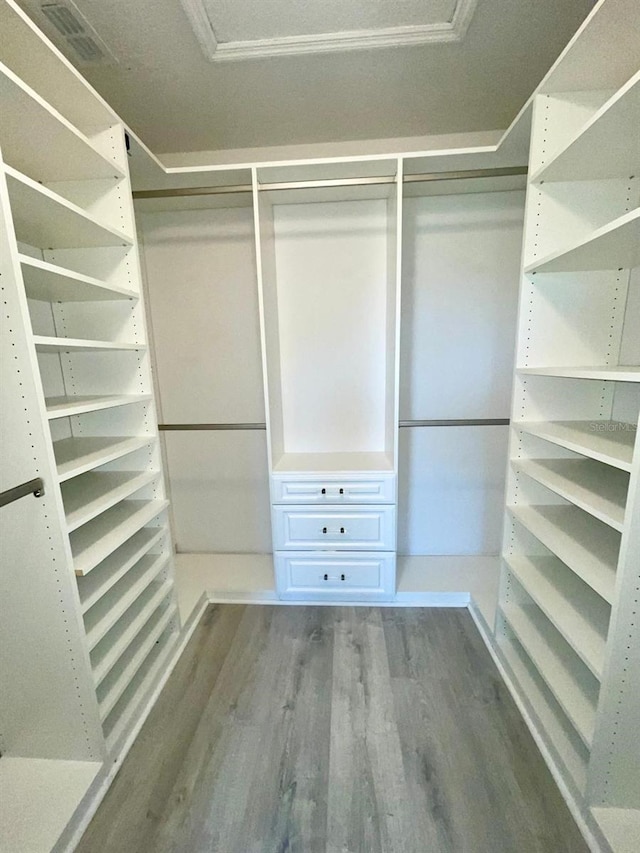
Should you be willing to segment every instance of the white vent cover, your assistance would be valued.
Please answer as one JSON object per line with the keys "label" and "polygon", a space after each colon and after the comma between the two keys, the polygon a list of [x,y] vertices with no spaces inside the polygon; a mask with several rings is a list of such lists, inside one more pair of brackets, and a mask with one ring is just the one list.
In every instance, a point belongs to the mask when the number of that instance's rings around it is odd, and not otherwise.
{"label": "white vent cover", "polygon": [[87,20],[71,0],[56,0],[56,2],[45,2],[40,5],[41,13],[55,30],[57,35],[62,37],[66,46],[71,49],[82,64],[110,64],[117,63],[117,59]]}

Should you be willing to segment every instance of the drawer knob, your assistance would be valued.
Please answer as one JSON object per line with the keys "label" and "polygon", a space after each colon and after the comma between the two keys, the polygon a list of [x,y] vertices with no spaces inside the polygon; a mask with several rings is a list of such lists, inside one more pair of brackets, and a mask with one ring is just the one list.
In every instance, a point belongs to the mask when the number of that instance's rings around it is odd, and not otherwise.
{"label": "drawer knob", "polygon": [[344,494],[344,490],[345,489],[341,488],[339,490],[340,495],[343,495]]}
{"label": "drawer knob", "polygon": [[324,496],[326,493],[326,488],[322,488],[321,491],[321,492]]}
{"label": "drawer knob", "polygon": [[344,574],[341,574],[341,581],[345,581],[346,579]]}
{"label": "drawer knob", "polygon": [[327,527],[323,527],[322,532],[324,534],[328,533],[327,532]]}
{"label": "drawer knob", "polygon": [[340,528],[340,533],[343,534],[345,533],[345,528],[343,527]]}
{"label": "drawer knob", "polygon": [[328,574],[325,573],[324,576],[323,575],[325,581],[329,580],[328,579]]}

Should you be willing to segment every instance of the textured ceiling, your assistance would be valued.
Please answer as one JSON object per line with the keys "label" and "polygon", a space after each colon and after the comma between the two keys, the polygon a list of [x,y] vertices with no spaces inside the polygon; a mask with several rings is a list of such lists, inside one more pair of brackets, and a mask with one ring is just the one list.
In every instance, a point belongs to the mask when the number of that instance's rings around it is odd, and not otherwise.
{"label": "textured ceiling", "polygon": [[[304,143],[416,136],[506,128],[592,7],[594,0],[480,0],[463,42],[303,56],[291,56],[216,64],[205,60],[179,0],[74,0],[118,59],[118,65],[80,66],[81,71],[148,146],[158,153],[245,148]],[[252,13],[243,37],[256,22],[255,8],[280,7],[281,16],[298,5],[323,6],[318,0],[222,0],[219,8],[233,7],[236,25],[240,8]],[[388,11],[398,9],[398,24],[406,22],[421,4],[412,0],[361,0],[362,6],[379,6],[384,26],[396,20]],[[19,0],[38,23],[37,0]],[[330,0],[329,7],[343,5],[337,0]],[[406,18],[399,17],[406,2]]]}

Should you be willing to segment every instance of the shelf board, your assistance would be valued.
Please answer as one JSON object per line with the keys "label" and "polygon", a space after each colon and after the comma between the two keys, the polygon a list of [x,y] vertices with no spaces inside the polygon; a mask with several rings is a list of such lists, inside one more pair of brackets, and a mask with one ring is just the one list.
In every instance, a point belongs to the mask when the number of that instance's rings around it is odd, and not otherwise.
{"label": "shelf board", "polygon": [[393,458],[383,451],[376,452],[318,453],[284,453],[278,459],[274,460],[273,471],[278,473],[299,472],[311,473],[315,472],[322,473],[334,472],[339,473],[361,472],[366,471],[387,473],[393,470]]}
{"label": "shelf board", "polygon": [[[125,175],[116,164],[100,154],[83,134],[4,65],[0,62],[0,101],[2,105],[2,121],[0,125],[0,144],[5,162],[38,181],[69,181],[112,178],[121,179]],[[25,144],[26,139],[33,140],[33,144]]]}
{"label": "shelf board", "polygon": [[67,528],[70,533],[110,509],[159,477],[159,471],[150,471],[128,471],[88,472],[66,482],[62,487],[62,495],[66,516]]}
{"label": "shelf board", "polygon": [[34,335],[33,339],[36,350],[43,353],[58,353],[104,351],[139,351],[146,350],[146,345],[137,343],[91,340]]}
{"label": "shelf board", "polygon": [[99,601],[122,578],[128,573],[130,569],[156,545],[160,544],[167,532],[166,527],[150,528],[143,527],[95,568],[89,575],[77,579],[82,611],[84,614]]}
{"label": "shelf board", "polygon": [[127,455],[155,442],[155,438],[150,436],[135,437],[121,436],[107,436],[103,437],[71,437],[54,442],[53,447],[57,465],[58,479],[60,483]]}
{"label": "shelf board", "polygon": [[82,395],[53,397],[46,399],[47,418],[53,419],[77,415],[95,411],[129,405],[150,400],[152,394],[142,394],[140,395]]}
{"label": "shelf board", "polygon": [[579,366],[569,367],[565,366],[549,367],[538,367],[518,368],[517,373],[522,374],[557,377],[626,382],[640,382],[640,366],[631,366],[618,365],[614,366]]}
{"label": "shelf board", "polygon": [[564,249],[558,250],[538,260],[529,263],[524,270],[526,274],[538,273],[582,271],[632,268],[640,263],[640,209],[636,208],[594,231],[591,235]]}
{"label": "shelf board", "polygon": [[551,631],[545,618],[534,605],[523,606],[510,603],[501,605],[502,612],[509,625],[543,680],[551,691],[585,745],[589,749],[593,739],[598,693],[597,685],[589,672],[579,672],[584,666],[572,650],[552,627]]}
{"label": "shelf board", "polygon": [[91,571],[168,506],[168,499],[160,500],[129,500],[123,501],[71,534],[70,539],[76,575],[84,576]]}
{"label": "shelf board", "polygon": [[104,730],[107,742],[107,748],[110,753],[114,751],[134,721],[141,703],[160,679],[165,671],[171,657],[175,651],[178,633],[174,632],[168,635],[166,633],[164,642],[158,642],[119,700],[114,709],[104,723]]}
{"label": "shelf board", "polygon": [[140,633],[102,683],[98,691],[99,711],[101,719],[104,722],[153,650],[159,640],[171,621],[177,617],[177,608],[175,604],[170,606],[160,614],[156,613],[146,624]]}
{"label": "shelf board", "polygon": [[100,642],[90,653],[95,685],[97,689],[102,682],[143,628],[154,613],[172,593],[172,580],[167,580],[162,583],[151,584],[128,609]]}
{"label": "shelf board", "polygon": [[511,555],[504,558],[506,564],[518,581],[597,679],[601,680],[603,671],[610,610],[609,606],[583,583],[568,567],[555,557],[532,555]]}
{"label": "shelf board", "polygon": [[91,650],[98,644],[126,611],[157,577],[169,559],[169,554],[146,554],[138,560],[136,564],[91,608],[85,612],[84,618],[87,641]]}
{"label": "shelf board", "polygon": [[522,695],[533,712],[539,723],[538,727],[559,758],[569,777],[580,792],[584,792],[586,784],[588,753],[561,709],[515,638],[499,637],[498,644],[503,659],[518,685]]}
{"label": "shelf board", "polygon": [[514,422],[513,427],[593,459],[627,472],[631,470],[636,431],[635,425],[616,421],[593,420],[589,421]]}
{"label": "shelf board", "polygon": [[135,291],[122,287],[109,284],[99,279],[81,274],[49,262],[19,254],[19,260],[21,264],[27,298],[41,301],[58,302],[107,301],[137,299],[138,295]]}
{"label": "shelf board", "polygon": [[512,515],[544,545],[604,599],[610,604],[613,600],[620,536],[616,531],[588,515],[576,507],[560,505],[538,505],[534,506],[512,506],[508,508]]}
{"label": "shelf board", "polygon": [[537,170],[530,178],[530,182],[592,180],[621,177],[626,179],[640,168],[640,146],[638,139],[640,124],[640,75],[639,71],[598,110],[551,160]]}
{"label": "shelf board", "polygon": [[120,246],[130,246],[134,243],[130,236],[102,222],[76,205],[12,168],[5,167],[8,183],[11,207],[18,239],[42,249],[82,248]]}
{"label": "shelf board", "polygon": [[518,460],[513,463],[515,469],[527,475],[619,532],[623,530],[626,501],[629,482],[628,475],[619,470],[589,459],[539,459],[535,460]]}
{"label": "shelf board", "polygon": [[637,853],[638,845],[638,838],[640,838],[640,808],[619,808],[604,806],[598,806],[591,809],[593,817],[604,835],[612,853]]}

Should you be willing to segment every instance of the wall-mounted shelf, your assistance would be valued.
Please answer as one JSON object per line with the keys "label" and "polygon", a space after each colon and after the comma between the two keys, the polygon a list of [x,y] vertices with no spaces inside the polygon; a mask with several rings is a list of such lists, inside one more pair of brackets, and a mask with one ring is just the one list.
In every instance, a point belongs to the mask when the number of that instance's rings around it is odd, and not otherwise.
{"label": "wall-mounted shelf", "polygon": [[610,604],[613,598],[620,537],[618,533],[575,507],[560,505],[539,505],[535,506],[509,506],[510,513],[544,545],[603,598]]}
{"label": "wall-mounted shelf", "polygon": [[640,209],[636,208],[595,231],[589,236],[570,246],[552,253],[527,265],[525,269],[526,274],[614,269],[626,269],[640,264]]}
{"label": "wall-mounted shelf", "polygon": [[148,401],[153,398],[151,394],[141,394],[139,395],[87,395],[65,396],[50,398],[46,399],[47,418],[54,419],[76,415]]}
{"label": "wall-mounted shelf", "polygon": [[138,298],[137,292],[115,284],[109,284],[96,278],[84,275],[46,261],[19,254],[19,258],[22,268],[26,294],[31,299],[50,302],[71,302],[129,300]]}
{"label": "wall-mounted shelf", "polygon": [[67,529],[71,532],[100,515],[157,478],[159,472],[151,470],[131,471],[88,472],[72,479],[62,485],[62,495],[66,515]]}
{"label": "wall-mounted shelf", "polygon": [[566,459],[541,459],[539,460],[520,460],[514,463],[515,468],[553,491],[559,495],[620,532],[623,530],[625,508],[629,479],[625,473],[592,460]]}
{"label": "wall-mounted shelf", "polygon": [[635,425],[618,421],[595,420],[589,421],[515,422],[514,427],[532,435],[539,437],[565,448],[630,473],[636,432]]}
{"label": "wall-mounted shelf", "polygon": [[640,382],[640,366],[604,366],[584,367],[580,366],[570,367],[559,367],[534,367],[520,368],[516,371],[522,375],[532,375],[558,377],[625,382]]}
{"label": "wall-mounted shelf", "polygon": [[[104,178],[121,178],[125,175],[116,164],[101,155],[84,135],[9,69],[0,62],[0,99],[3,105],[2,122],[0,126],[0,144],[5,162],[38,181],[68,181]],[[39,143],[25,145],[25,128],[28,128],[30,139]]]}
{"label": "wall-mounted shelf", "polygon": [[54,452],[56,460],[59,481],[63,482],[122,457],[153,443],[155,439],[144,436],[139,437],[117,436],[107,436],[105,437],[71,437],[54,442]]}
{"label": "wall-mounted shelf", "polygon": [[134,243],[130,236],[102,222],[76,205],[10,167],[5,166],[16,233],[19,240],[43,249],[84,248],[90,247],[129,246]]}

